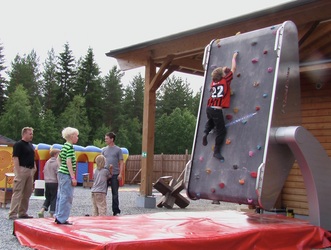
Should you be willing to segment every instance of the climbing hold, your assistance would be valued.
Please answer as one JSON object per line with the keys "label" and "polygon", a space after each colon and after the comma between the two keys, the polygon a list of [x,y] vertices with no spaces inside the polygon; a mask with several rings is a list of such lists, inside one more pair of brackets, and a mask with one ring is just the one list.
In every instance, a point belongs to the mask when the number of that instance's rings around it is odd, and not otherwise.
{"label": "climbing hold", "polygon": [[253,46],[254,46],[258,43],[255,41],[250,44]]}
{"label": "climbing hold", "polygon": [[234,113],[238,113],[239,109],[236,107],[232,109],[234,110],[233,111]]}
{"label": "climbing hold", "polygon": [[261,145],[257,145],[257,149],[260,150],[262,149]]}
{"label": "climbing hold", "polygon": [[220,183],[219,186],[222,190],[225,186],[225,184],[224,183]]}
{"label": "climbing hold", "polygon": [[265,50],[264,49],[263,54],[267,54],[268,52],[269,51]]}
{"label": "climbing hold", "polygon": [[216,42],[218,48],[222,47],[221,46],[220,42],[222,41],[219,39],[218,39],[214,42]]}
{"label": "climbing hold", "polygon": [[259,86],[259,82],[255,81],[253,84],[254,87],[258,87]]}
{"label": "climbing hold", "polygon": [[207,174],[210,174],[212,172],[210,168],[207,168],[206,171]]}
{"label": "climbing hold", "polygon": [[240,179],[239,182],[239,184],[243,185],[245,182],[245,180],[244,179]]}
{"label": "climbing hold", "polygon": [[231,140],[230,139],[226,139],[226,145],[227,145],[231,144]]}
{"label": "climbing hold", "polygon": [[252,178],[257,178],[257,172],[251,172],[250,174]]}
{"label": "climbing hold", "polygon": [[240,35],[241,33],[239,30],[236,34],[236,35]]}
{"label": "climbing hold", "polygon": [[247,202],[250,203],[254,202],[253,201],[253,199],[251,199],[247,198]]}
{"label": "climbing hold", "polygon": [[250,157],[254,156],[254,152],[253,151],[249,151],[249,155]]}
{"label": "climbing hold", "polygon": [[211,192],[214,193],[216,192],[216,189],[215,188],[211,188]]}
{"label": "climbing hold", "polygon": [[236,169],[234,170],[238,169],[238,165],[233,165],[233,169]]}
{"label": "climbing hold", "polygon": [[242,120],[242,124],[244,124],[244,126],[247,122],[247,120]]}
{"label": "climbing hold", "polygon": [[257,58],[253,58],[252,61],[252,63],[257,63],[258,61],[258,59]]}
{"label": "climbing hold", "polygon": [[261,110],[260,109],[260,106],[256,106],[255,109],[257,111]]}
{"label": "climbing hold", "polygon": [[227,114],[226,117],[227,120],[230,120],[234,117],[230,114]]}
{"label": "climbing hold", "polygon": [[204,159],[204,157],[202,156],[201,157],[200,155],[199,160],[201,163]]}
{"label": "climbing hold", "polygon": [[273,70],[273,68],[272,67],[268,67],[267,71],[269,72],[267,73],[271,73]]}
{"label": "climbing hold", "polygon": [[238,72],[237,77],[240,77],[242,75],[239,73]]}
{"label": "climbing hold", "polygon": [[275,29],[275,26],[273,26],[270,28],[271,30]]}
{"label": "climbing hold", "polygon": [[230,89],[230,95],[232,96],[234,93],[232,89]]}
{"label": "climbing hold", "polygon": [[265,93],[264,95],[263,93],[263,98],[269,97],[267,96],[269,95]]}

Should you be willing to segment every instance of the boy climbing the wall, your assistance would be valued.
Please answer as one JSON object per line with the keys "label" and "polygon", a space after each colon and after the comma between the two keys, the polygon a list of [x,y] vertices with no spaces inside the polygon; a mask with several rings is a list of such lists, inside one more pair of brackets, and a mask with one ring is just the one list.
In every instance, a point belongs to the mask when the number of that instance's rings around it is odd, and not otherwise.
{"label": "boy climbing the wall", "polygon": [[226,130],[224,118],[222,109],[229,108],[230,104],[230,85],[233,78],[233,75],[236,70],[236,58],[239,52],[234,52],[232,59],[232,65],[230,70],[228,67],[219,67],[213,70],[211,75],[212,79],[210,90],[210,96],[207,103],[207,110],[206,108],[207,120],[205,127],[204,134],[202,143],[205,147],[208,144],[207,137],[211,130],[214,129],[215,133],[215,143],[214,152],[213,156],[219,160],[224,161],[224,158],[221,153],[221,146],[225,138],[226,134]]}

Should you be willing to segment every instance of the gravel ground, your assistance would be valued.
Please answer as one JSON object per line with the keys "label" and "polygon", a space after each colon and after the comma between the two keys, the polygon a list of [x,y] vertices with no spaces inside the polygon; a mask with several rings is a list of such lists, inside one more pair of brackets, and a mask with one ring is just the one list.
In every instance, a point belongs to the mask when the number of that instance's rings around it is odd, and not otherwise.
{"label": "gravel ground", "polygon": [[[136,214],[141,214],[161,212],[198,211],[225,210],[240,210],[241,206],[236,204],[228,203],[212,204],[212,202],[208,200],[200,200],[196,201],[190,200],[190,205],[184,209],[182,209],[175,205],[172,209],[162,208],[154,208],[150,209],[137,207],[136,200],[139,194],[139,185],[125,185],[121,187],[119,196],[120,202],[121,216]],[[21,245],[13,234],[13,221],[8,219],[9,205],[8,203],[5,209],[0,207],[0,231],[1,235],[0,248],[1,250],[18,249],[32,249]],[[92,213],[91,193],[89,188],[84,188],[81,186],[75,187],[73,204],[71,212],[71,216],[82,216]],[[39,196],[31,196],[28,214],[37,218],[37,214],[43,204],[44,198]],[[107,198],[108,208],[108,214],[112,215],[111,207],[110,194]],[[153,190],[157,203],[161,197],[161,195],[157,190]],[[185,191],[181,191],[183,195],[186,195]],[[46,212],[44,216],[49,216]]]}

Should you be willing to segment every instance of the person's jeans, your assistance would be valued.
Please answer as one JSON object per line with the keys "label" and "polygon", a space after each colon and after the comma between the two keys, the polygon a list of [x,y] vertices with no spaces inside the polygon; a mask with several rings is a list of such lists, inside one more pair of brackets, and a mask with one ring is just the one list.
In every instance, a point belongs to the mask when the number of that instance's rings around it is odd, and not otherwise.
{"label": "person's jeans", "polygon": [[58,196],[56,207],[56,219],[61,223],[63,223],[67,221],[70,215],[71,207],[72,207],[73,195],[74,188],[71,183],[71,179],[70,175],[65,174],[61,173],[58,173],[58,179],[59,183]]}
{"label": "person's jeans", "polygon": [[116,214],[120,214],[119,203],[119,193],[118,195],[119,186],[118,175],[112,175],[111,179],[111,183],[112,201],[112,210],[114,215]]}
{"label": "person's jeans", "polygon": [[58,187],[58,183],[45,183],[45,196],[46,198],[44,202],[43,207],[46,210],[44,211],[48,211],[49,206],[50,208],[50,213],[52,214],[56,213],[55,212],[57,197]]}

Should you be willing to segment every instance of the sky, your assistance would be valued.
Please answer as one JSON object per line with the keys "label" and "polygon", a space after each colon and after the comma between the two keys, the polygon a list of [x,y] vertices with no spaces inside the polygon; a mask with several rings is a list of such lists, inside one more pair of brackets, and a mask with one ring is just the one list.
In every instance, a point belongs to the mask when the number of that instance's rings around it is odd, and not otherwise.
{"label": "sky", "polygon": [[[29,54],[34,48],[42,66],[47,56],[47,52],[54,48],[56,55],[64,51],[64,44],[68,42],[76,60],[86,55],[89,47],[93,49],[95,61],[100,68],[103,77],[114,65],[118,65],[116,59],[108,57],[104,54],[110,51],[175,34],[261,10],[292,1],[286,0],[253,0],[249,1],[237,0],[225,1],[205,0],[201,2],[195,2],[191,0],[169,0],[165,1],[151,0],[61,0],[52,1],[48,0],[0,0],[1,12],[0,43],[4,47],[3,52],[5,59],[5,65],[10,70],[11,63],[17,54],[21,56]],[[176,73],[177,76],[191,83],[193,90],[197,91],[203,83],[203,77],[186,74]],[[121,81],[125,85],[132,81],[133,77],[139,73],[144,77],[144,67],[127,71]]]}

